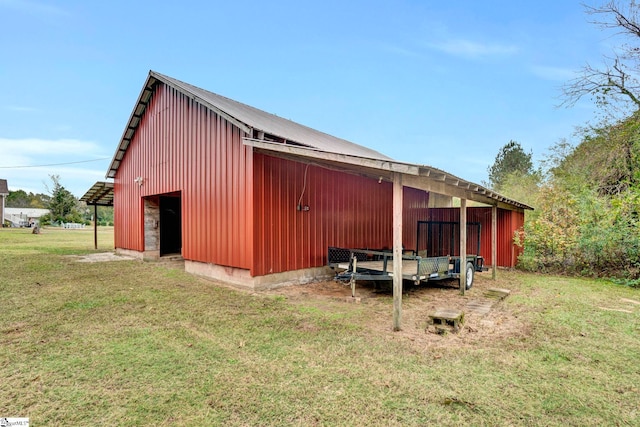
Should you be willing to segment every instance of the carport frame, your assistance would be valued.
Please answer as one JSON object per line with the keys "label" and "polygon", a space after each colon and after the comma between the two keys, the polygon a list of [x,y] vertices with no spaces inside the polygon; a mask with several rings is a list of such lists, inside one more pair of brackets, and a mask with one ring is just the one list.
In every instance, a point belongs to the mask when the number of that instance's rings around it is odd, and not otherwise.
{"label": "carport frame", "polygon": [[[243,144],[258,152],[272,156],[315,165],[326,168],[379,180],[385,180],[393,183],[393,259],[394,271],[402,271],[402,213],[403,201],[402,188],[405,186],[459,198],[460,202],[460,258],[466,260],[466,242],[467,200],[475,201],[492,207],[492,224],[497,224],[497,208],[521,212],[534,209],[529,206],[474,183],[464,180],[446,172],[429,166],[329,152],[316,149],[279,143],[274,143],[252,138],[243,138]],[[402,307],[402,275],[393,275],[393,331],[401,331]],[[460,268],[460,291],[464,296],[466,279],[466,268]],[[492,231],[492,255],[496,254],[496,226]],[[492,260],[492,277],[496,278],[496,256]]]}
{"label": "carport frame", "polygon": [[79,199],[84,202],[89,206],[94,206],[94,249],[98,249],[97,230],[97,206],[113,206],[114,194],[114,182],[98,181]]}

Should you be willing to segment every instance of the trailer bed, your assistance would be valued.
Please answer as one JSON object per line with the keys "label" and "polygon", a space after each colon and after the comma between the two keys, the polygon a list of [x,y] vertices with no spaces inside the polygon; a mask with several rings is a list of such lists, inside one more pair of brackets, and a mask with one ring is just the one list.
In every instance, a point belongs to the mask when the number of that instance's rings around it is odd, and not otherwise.
{"label": "trailer bed", "polygon": [[[393,254],[388,250],[351,249],[330,247],[328,253],[329,266],[337,271],[336,280],[354,282],[358,280],[379,281],[391,281],[395,274],[393,262]],[[460,277],[460,261],[459,257],[442,256],[438,257],[423,257],[412,255],[402,255],[402,278],[416,283],[448,279],[455,279]],[[466,265],[472,264],[472,271],[484,271],[483,258],[475,255],[468,255]],[[472,286],[470,281],[468,287]]]}
{"label": "trailer bed", "polygon": [[[372,261],[357,261],[357,268],[373,272],[384,273],[393,278],[394,274],[394,269],[392,259],[390,259],[385,269],[384,261],[380,260]],[[415,276],[418,270],[418,259],[407,259],[403,258],[402,267],[402,275],[404,279],[411,280]],[[338,263],[337,268],[344,270],[349,270],[349,263]]]}

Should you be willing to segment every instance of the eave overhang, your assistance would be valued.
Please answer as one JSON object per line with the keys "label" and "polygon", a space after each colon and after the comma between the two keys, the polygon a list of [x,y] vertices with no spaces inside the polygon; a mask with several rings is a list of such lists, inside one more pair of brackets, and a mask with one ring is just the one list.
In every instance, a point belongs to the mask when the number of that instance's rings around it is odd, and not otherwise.
{"label": "eave overhang", "polygon": [[461,198],[505,209],[518,211],[533,210],[530,206],[504,196],[480,185],[462,179],[444,171],[433,167],[402,162],[369,158],[339,153],[332,153],[310,148],[269,142],[248,138],[243,138],[243,143],[256,151],[273,156],[313,164],[331,169],[368,177],[373,179],[391,181],[394,173],[401,173],[403,185],[449,196]]}

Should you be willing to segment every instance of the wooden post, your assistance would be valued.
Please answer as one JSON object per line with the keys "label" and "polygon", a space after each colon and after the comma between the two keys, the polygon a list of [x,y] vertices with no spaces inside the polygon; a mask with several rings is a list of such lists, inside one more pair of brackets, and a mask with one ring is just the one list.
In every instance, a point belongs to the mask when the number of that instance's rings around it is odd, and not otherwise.
{"label": "wooden post", "polygon": [[97,204],[94,204],[94,247],[97,251],[98,248],[97,231]]}
{"label": "wooden post", "polygon": [[403,202],[403,196],[402,175],[396,171],[393,175],[393,330],[397,331],[401,330],[402,305],[402,284],[403,280],[402,269],[402,224]]}
{"label": "wooden post", "polygon": [[497,275],[497,206],[492,206],[491,214],[492,216],[491,246],[492,268],[492,279],[496,281]]}
{"label": "wooden post", "polygon": [[461,197],[460,202],[460,277],[460,292],[463,296],[465,294],[466,286],[466,263],[467,253],[466,249],[467,243],[467,200]]}

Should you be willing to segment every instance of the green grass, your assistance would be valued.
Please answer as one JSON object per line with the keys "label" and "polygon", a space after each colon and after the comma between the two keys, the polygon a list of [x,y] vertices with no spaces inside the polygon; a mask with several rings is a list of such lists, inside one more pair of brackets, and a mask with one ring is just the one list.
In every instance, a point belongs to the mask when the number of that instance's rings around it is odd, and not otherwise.
{"label": "green grass", "polygon": [[[369,326],[374,322],[391,322],[391,299],[380,299],[388,308],[383,315],[372,305],[312,299],[291,301],[285,297],[237,291],[159,264],[134,261],[79,263],[67,256],[93,252],[93,231],[45,229],[40,236],[25,230],[0,229],[0,292],[3,309],[0,318],[0,376],[4,385],[0,400],[0,416],[29,417],[32,425],[305,425],[542,425],[561,426],[640,425],[640,306],[622,303],[621,298],[640,300],[640,291],[602,281],[501,272],[499,285],[514,290],[502,305],[522,322],[522,333],[456,345],[456,336],[450,336],[449,345],[420,346]],[[112,229],[104,229],[99,237],[100,251],[112,247]]]}

